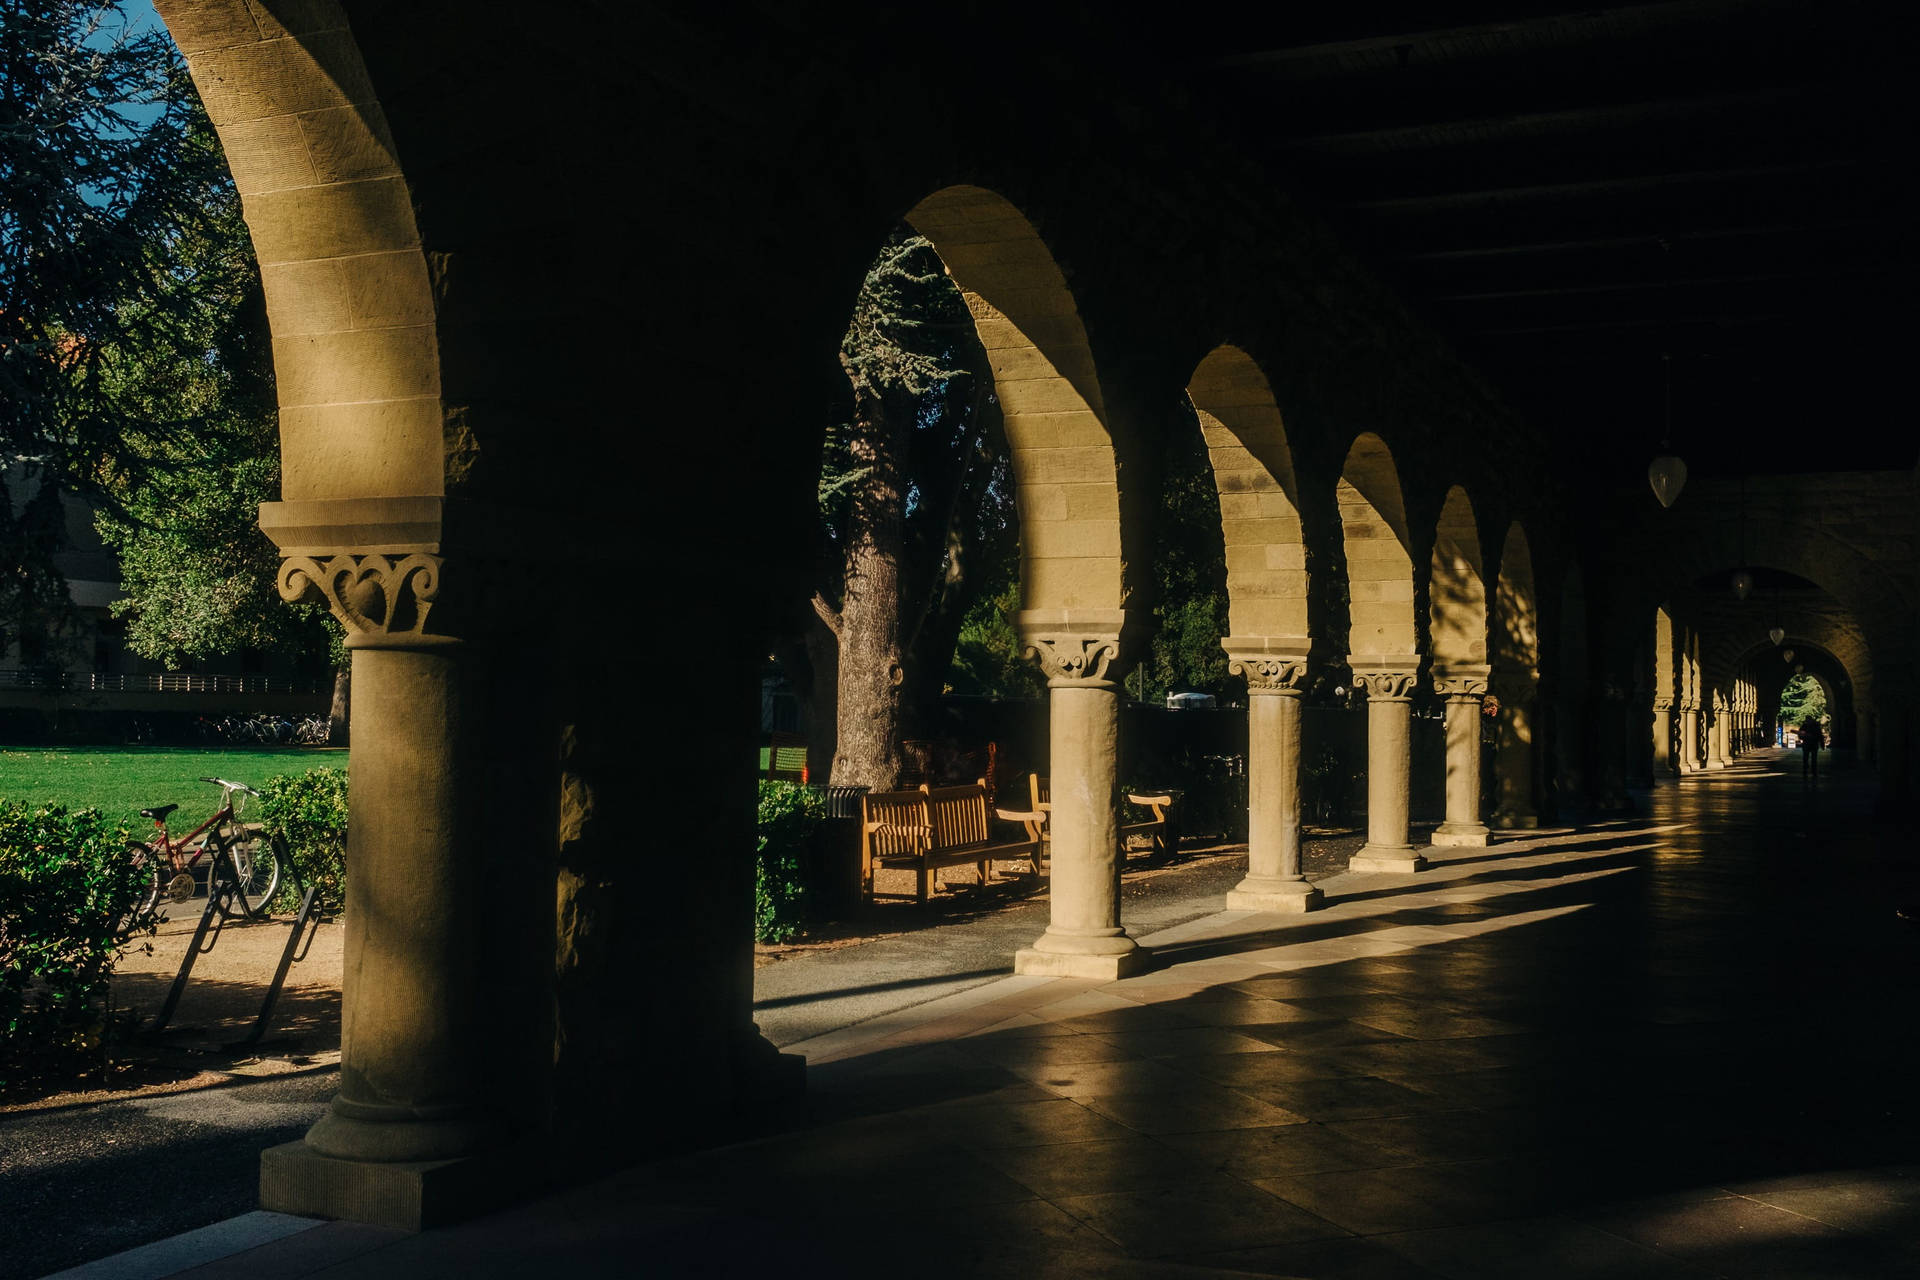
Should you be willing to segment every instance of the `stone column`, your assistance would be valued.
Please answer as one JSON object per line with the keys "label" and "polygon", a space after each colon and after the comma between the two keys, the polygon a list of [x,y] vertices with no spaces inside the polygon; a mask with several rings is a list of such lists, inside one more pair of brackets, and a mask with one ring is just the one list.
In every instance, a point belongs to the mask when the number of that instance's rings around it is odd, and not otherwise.
{"label": "stone column", "polygon": [[1024,651],[1047,673],[1049,690],[1051,781],[1050,927],[1033,945],[1016,953],[1015,973],[1113,980],[1144,969],[1148,957],[1122,927],[1119,916],[1120,869],[1117,770],[1121,614],[1105,617],[1111,629],[1090,634],[1022,619]]}
{"label": "stone column", "polygon": [[1628,687],[1624,681],[1614,676],[1603,676],[1599,687],[1594,728],[1597,760],[1595,786],[1595,798],[1602,813],[1621,813],[1630,809],[1626,786]]}
{"label": "stone column", "polygon": [[1489,824],[1497,829],[1532,829],[1540,825],[1534,804],[1533,713],[1538,681],[1537,672],[1494,671],[1491,688],[1499,703],[1498,725],[1495,763],[1497,794],[1496,809]]}
{"label": "stone column", "polygon": [[1689,703],[1682,706],[1679,765],[1680,770],[1687,773],[1698,772],[1703,767],[1700,753],[1700,714],[1697,705]]}
{"label": "stone column", "polygon": [[[272,1148],[262,1157],[261,1202],[268,1209],[417,1229],[470,1211],[489,1180],[528,1185],[552,1052],[551,1002],[558,763],[546,685],[534,678],[518,689],[488,665],[499,646],[478,642],[484,585],[471,562],[441,555],[440,498],[267,504],[261,524],[286,553],[277,584],[283,599],[324,603],[345,626],[352,665],[353,743],[339,1092],[303,1141]],[[519,635],[515,662],[539,663],[544,652]]]}
{"label": "stone column", "polygon": [[1485,847],[1489,842],[1489,829],[1481,820],[1481,720],[1490,671],[1487,667],[1452,666],[1434,669],[1435,690],[1446,699],[1445,723],[1446,739],[1446,820],[1432,835],[1433,846]]}
{"label": "stone column", "polygon": [[1417,677],[1413,658],[1396,660],[1396,665],[1353,663],[1356,687],[1365,690],[1368,700],[1368,841],[1350,860],[1349,871],[1415,873],[1428,865],[1409,842],[1409,821],[1411,746],[1411,696]]}
{"label": "stone column", "polygon": [[1304,647],[1297,654],[1227,648],[1229,671],[1246,676],[1249,692],[1248,724],[1249,851],[1247,876],[1225,897],[1227,910],[1306,912],[1323,904],[1324,895],[1303,878],[1300,859],[1301,798],[1300,791],[1302,687],[1308,665]]}
{"label": "stone column", "polygon": [[1712,717],[1709,727],[1708,756],[1704,766],[1713,771],[1730,767],[1731,761],[1728,755],[1729,723],[1730,709],[1725,695],[1716,694],[1712,703]]}
{"label": "stone column", "polygon": [[1671,701],[1656,701],[1653,708],[1653,764],[1656,777],[1674,777],[1680,772],[1674,747],[1673,736],[1674,727]]}

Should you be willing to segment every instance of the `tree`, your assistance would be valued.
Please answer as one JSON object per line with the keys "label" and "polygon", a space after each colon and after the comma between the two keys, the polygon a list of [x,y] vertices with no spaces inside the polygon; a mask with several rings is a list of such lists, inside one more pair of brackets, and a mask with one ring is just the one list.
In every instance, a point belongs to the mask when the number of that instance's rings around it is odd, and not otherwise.
{"label": "tree", "polygon": [[[141,31],[114,6],[65,0],[0,0],[0,256],[0,455],[17,496],[28,504],[58,502],[49,491],[64,487],[111,507],[153,462],[157,445],[177,439],[191,410],[157,397],[130,398],[119,364],[140,354],[165,353],[191,359],[205,299],[170,250],[208,217],[207,191],[227,181],[220,152],[196,137],[192,125],[198,103],[175,49],[158,25]],[[25,639],[49,625],[47,590],[65,590],[50,558],[59,543],[20,527],[11,507],[5,514],[7,548],[33,558],[0,599],[0,626]]]}
{"label": "tree", "polygon": [[[112,608],[128,621],[128,648],[173,669],[189,659],[217,657],[248,649],[273,651],[335,667],[335,738],[343,730],[346,664],[342,629],[319,605],[285,605],[275,589],[279,553],[257,526],[258,504],[279,498],[279,459],[270,344],[258,271],[232,182],[223,180],[205,188],[205,219],[152,251],[167,258],[172,285],[198,295],[180,328],[183,343],[130,350],[109,361],[107,375],[117,401],[141,409],[134,421],[172,420],[176,424],[158,437],[131,441],[148,460],[138,475],[115,475],[109,492],[116,501],[95,519],[102,536],[118,555],[125,597]],[[211,128],[201,115],[190,132],[194,144],[218,152]],[[135,313],[153,304],[141,299],[129,305]]]}
{"label": "tree", "polygon": [[830,714],[836,726],[833,783],[891,788],[901,774],[901,741],[920,709],[940,694],[964,620],[980,594],[1004,580],[1015,542],[1011,472],[991,383],[967,307],[929,242],[903,227],[890,236],[864,279],[840,354],[852,397],[849,420],[828,430],[819,494],[824,536],[819,589],[812,602],[819,624],[809,648],[815,721]]}
{"label": "tree", "polygon": [[1787,681],[1780,696],[1779,715],[1782,723],[1794,728],[1810,718],[1824,724],[1828,717],[1828,706],[1823,688],[1813,677],[1800,672]]}

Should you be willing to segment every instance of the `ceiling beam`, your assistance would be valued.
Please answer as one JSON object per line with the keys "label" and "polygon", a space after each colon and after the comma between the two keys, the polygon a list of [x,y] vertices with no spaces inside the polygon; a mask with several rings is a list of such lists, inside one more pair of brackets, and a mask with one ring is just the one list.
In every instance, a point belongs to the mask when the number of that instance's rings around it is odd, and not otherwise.
{"label": "ceiling beam", "polygon": [[1763,224],[1701,228],[1608,237],[1495,244],[1385,254],[1388,259],[1401,262],[1441,263],[1520,255],[1541,255],[1658,245],[1666,242],[1705,241],[1750,237],[1813,235],[1891,226],[1890,218],[1853,218],[1798,224]]}
{"label": "ceiling beam", "polygon": [[1784,164],[1708,169],[1618,177],[1592,181],[1513,186],[1421,194],[1340,203],[1336,207],[1357,212],[1379,214],[1416,213],[1425,210],[1447,210],[1494,203],[1563,199],[1658,190],[1671,187],[1793,177],[1859,167],[1868,162],[1866,157],[1842,156]]}

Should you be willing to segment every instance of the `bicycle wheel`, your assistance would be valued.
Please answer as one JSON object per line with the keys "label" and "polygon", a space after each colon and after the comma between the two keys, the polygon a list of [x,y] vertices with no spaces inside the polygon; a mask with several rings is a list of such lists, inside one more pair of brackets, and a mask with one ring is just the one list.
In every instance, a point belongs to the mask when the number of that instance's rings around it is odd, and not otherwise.
{"label": "bicycle wheel", "polygon": [[269,905],[279,886],[282,868],[277,853],[263,833],[247,831],[225,838],[215,856],[225,860],[226,869],[232,881],[222,894],[219,905],[223,915],[259,918],[269,915]]}
{"label": "bicycle wheel", "polygon": [[148,844],[130,841],[127,847],[130,860],[139,870],[141,887],[131,911],[120,921],[123,927],[144,918],[151,918],[156,911],[161,897],[171,877],[171,870],[164,858]]}

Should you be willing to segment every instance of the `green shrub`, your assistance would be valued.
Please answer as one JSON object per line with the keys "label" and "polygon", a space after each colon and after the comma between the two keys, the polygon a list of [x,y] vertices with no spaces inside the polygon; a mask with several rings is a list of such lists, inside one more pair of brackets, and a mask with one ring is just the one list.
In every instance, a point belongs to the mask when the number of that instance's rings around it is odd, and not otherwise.
{"label": "green shrub", "polygon": [[[348,775],[344,770],[324,767],[298,774],[277,775],[266,780],[260,788],[262,798],[255,813],[248,815],[282,838],[308,884],[320,885],[319,902],[336,909],[345,902],[346,848],[348,817]],[[281,888],[274,901],[275,909],[295,909],[298,904],[298,892],[291,869],[283,868]]]}
{"label": "green shrub", "polygon": [[153,934],[155,915],[141,909],[150,881],[128,856],[129,832],[91,808],[71,812],[60,806],[35,807],[0,801],[0,1089],[35,1077],[72,1071],[103,1053],[111,1015],[107,981],[113,964],[133,937]]}
{"label": "green shrub", "polygon": [[763,781],[759,784],[755,908],[756,939],[763,942],[783,943],[800,933],[808,910],[807,873],[810,852],[827,813],[824,799],[817,790],[795,782]]}

